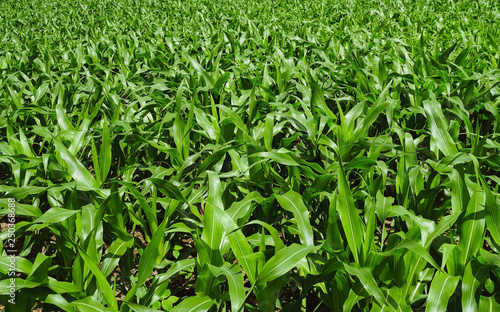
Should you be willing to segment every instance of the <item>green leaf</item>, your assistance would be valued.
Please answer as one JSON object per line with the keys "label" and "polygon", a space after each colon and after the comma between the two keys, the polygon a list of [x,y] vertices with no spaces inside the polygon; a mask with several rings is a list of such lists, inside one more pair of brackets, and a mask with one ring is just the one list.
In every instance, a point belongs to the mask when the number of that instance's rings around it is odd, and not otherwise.
{"label": "green leaf", "polygon": [[231,249],[245,272],[251,284],[255,283],[257,262],[250,258],[254,253],[242,231],[237,226],[232,217],[225,211],[221,209],[213,209],[214,219],[219,220],[223,227],[229,233],[227,236]]}
{"label": "green leaf", "polygon": [[100,151],[99,158],[99,167],[100,181],[106,181],[106,179],[110,170],[112,157],[111,150],[111,146],[110,133],[107,120],[104,120],[103,123],[102,134],[102,138]]}
{"label": "green leaf", "polygon": [[368,292],[375,297],[375,298],[381,305],[385,305],[389,307],[391,311],[394,310],[389,304],[382,291],[375,280],[370,270],[366,268],[360,268],[346,264],[344,264],[346,271],[350,274],[358,277],[361,283]]}
{"label": "green leaf", "polygon": [[103,293],[104,298],[108,304],[114,309],[118,309],[117,301],[113,290],[110,286],[106,278],[102,273],[98,267],[94,262],[84,251],[81,247],[73,242],[68,238],[66,240],[70,241],[73,246],[79,250],[79,254],[95,277],[99,286],[100,291]]}
{"label": "green leaf", "polygon": [[160,312],[160,310],[153,309],[148,307],[133,303],[129,302],[125,302],[123,303],[130,307],[133,311],[140,312]]}
{"label": "green leaf", "polygon": [[478,311],[478,308],[480,299],[481,287],[488,276],[490,271],[488,267],[481,264],[472,259],[466,267],[462,282],[462,307],[463,311]]}
{"label": "green leaf", "polygon": [[104,276],[108,276],[115,269],[118,264],[120,257],[124,255],[127,249],[133,247],[134,239],[129,239],[128,241],[124,241],[118,238],[114,241],[113,241],[107,250],[105,255],[102,261],[101,270]]}
{"label": "green leaf", "polygon": [[246,225],[258,224],[264,227],[270,233],[274,243],[275,251],[277,252],[283,248],[285,247],[285,246],[279,235],[278,231],[272,226],[262,221],[257,220],[253,220],[246,223]]}
{"label": "green leaf", "polygon": [[131,300],[140,286],[141,286],[146,282],[153,270],[157,262],[159,252],[159,248],[163,245],[164,237],[164,233],[166,225],[168,218],[163,220],[158,229],[154,234],[152,239],[143,252],[143,256],[139,260],[137,277],[137,281],[131,290],[127,294],[124,301],[131,301]]}
{"label": "green leaf", "polygon": [[494,296],[489,297],[481,296],[480,295],[479,311],[484,312],[495,312],[500,310],[500,304],[497,300],[496,301]]}
{"label": "green leaf", "polygon": [[484,216],[484,192],[479,191],[474,191],[467,207],[460,230],[460,240],[459,244],[462,254],[462,261],[461,266],[465,267],[470,259],[475,256],[484,243],[484,227],[485,223]]}
{"label": "green leaf", "polygon": [[344,232],[349,246],[356,262],[360,264],[359,259],[363,242],[364,231],[362,222],[356,210],[351,192],[343,170],[342,164],[339,161],[338,174],[338,202],[337,207]]}
{"label": "green leaf", "polygon": [[486,260],[488,264],[499,267],[500,269],[500,256],[496,254],[491,253],[483,249],[481,249],[480,252],[481,256]]}
{"label": "green leaf", "polygon": [[[26,280],[19,278],[16,277],[14,282],[16,291],[27,288],[33,288],[37,287],[41,285],[40,283]],[[0,295],[6,295],[10,294],[10,285],[11,283],[10,278],[6,278],[2,280],[0,280]]]}
{"label": "green leaf", "polygon": [[189,297],[183,300],[179,305],[174,308],[171,312],[204,312],[208,311],[213,304],[213,300],[209,297],[205,296],[206,297],[200,297],[197,296],[193,297]]}
{"label": "green leaf", "polygon": [[[28,260],[22,257],[17,256],[16,258],[15,256],[15,265],[17,272],[20,272],[25,274],[29,274],[32,270],[32,268],[33,264]],[[6,255],[0,255],[0,273],[3,274],[7,275],[9,271],[9,267],[11,263],[11,258],[10,258]]]}
{"label": "green leaf", "polygon": [[215,84],[215,82],[212,76],[210,76],[208,72],[192,57],[191,56],[187,56],[187,57],[190,61],[192,65],[199,74],[203,76],[208,84],[209,84],[210,88],[214,88]]}
{"label": "green leaf", "polygon": [[241,268],[238,264],[232,266],[226,262],[221,267],[217,267],[209,264],[208,266],[210,270],[215,276],[224,275],[228,281],[229,289],[229,293],[232,311],[238,311],[243,304],[245,300],[245,294],[244,281]]}
{"label": "green leaf", "polygon": [[322,90],[318,84],[314,79],[311,74],[309,70],[307,73],[308,77],[308,79],[312,94],[311,101],[311,111],[313,114],[316,112],[316,108],[318,108],[322,110],[326,116],[335,120],[337,119],[335,115],[326,104],[324,94]]}
{"label": "green leaf", "polygon": [[428,297],[427,302],[426,312],[443,312],[447,311],[447,307],[448,301],[455,291],[455,290],[460,278],[457,276],[451,276],[444,272],[437,272],[431,284]]}
{"label": "green leaf", "polygon": [[430,99],[423,102],[423,107],[424,107],[429,124],[432,136],[436,142],[438,147],[443,153],[446,156],[457,154],[458,152],[456,145],[448,131],[446,124],[447,124],[446,120],[442,112],[440,105],[436,99],[434,93],[430,90]]}
{"label": "green leaf", "polygon": [[485,194],[485,203],[484,207],[485,211],[485,218],[486,226],[494,241],[500,246],[500,209],[496,199],[481,174],[480,178]]}
{"label": "green leaf", "polygon": [[59,294],[43,294],[40,299],[41,299],[45,302],[56,306],[67,312],[72,312],[76,311],[73,308],[72,303],[69,303],[64,297]]}
{"label": "green leaf", "polygon": [[247,195],[246,195],[244,199],[238,202],[234,202],[227,211],[227,213],[232,219],[237,220],[245,216],[248,212],[250,208],[252,202],[255,201],[259,203],[263,201],[264,198],[256,191],[254,191]]}
{"label": "green leaf", "polygon": [[157,221],[156,210],[151,207],[148,203],[145,196],[138,191],[132,184],[126,182],[120,181],[118,181],[118,183],[126,187],[134,197],[140,204],[149,222],[150,227],[152,231],[156,231],[157,229]]}
{"label": "green leaf", "polygon": [[299,166],[299,163],[293,159],[290,155],[282,153],[274,152],[260,152],[251,155],[248,157],[253,157],[268,158],[272,160],[277,163],[288,166]]}
{"label": "green leaf", "polygon": [[272,257],[267,261],[259,273],[256,282],[257,284],[261,284],[275,279],[287,273],[294,267],[308,254],[317,249],[319,247],[311,246],[304,246],[296,244],[292,244],[292,245],[284,248],[279,251]]}
{"label": "green leaf", "polygon": [[230,146],[232,147],[227,147],[220,149],[216,149],[214,153],[207,157],[202,163],[198,169],[198,175],[199,175],[203,172],[208,169],[215,164],[220,161],[223,156],[224,155],[229,151],[237,148],[237,146]]}
{"label": "green leaf", "polygon": [[304,205],[301,195],[291,190],[286,193],[282,195],[276,195],[276,199],[283,208],[284,209],[293,213],[296,222],[299,230],[299,236],[303,245],[309,246],[313,246],[313,231],[309,219],[309,215],[307,207]]}
{"label": "green leaf", "polygon": [[72,301],[71,304],[80,311],[85,312],[106,312],[117,311],[117,308],[113,309],[106,308],[99,302],[95,299],[91,297],[86,297],[86,298],[78,300]]}
{"label": "green leaf", "polygon": [[376,163],[377,162],[372,159],[367,157],[356,157],[356,158],[349,162],[345,168],[346,170],[357,169],[361,169],[365,170],[375,165]]}
{"label": "green leaf", "polygon": [[71,210],[67,209],[54,207],[46,211],[43,215],[36,219],[36,222],[43,223],[59,223],[65,220],[78,213],[80,212],[76,210]]}
{"label": "green leaf", "polygon": [[220,251],[223,238],[225,231],[224,227],[221,221],[217,216],[217,211],[222,209],[212,204],[207,202],[205,207],[204,222],[203,233],[202,231],[201,239],[206,243],[209,250],[209,255],[210,263],[216,265],[221,265],[221,255]]}
{"label": "green leaf", "polygon": [[170,181],[158,179],[156,178],[149,178],[148,180],[152,182],[162,193],[168,196],[173,199],[186,203],[188,202],[186,199],[179,190],[179,187],[174,186]]}
{"label": "green leaf", "polygon": [[93,189],[96,185],[96,181],[92,175],[73,154],[71,154],[67,148],[61,142],[54,138],[53,140],[57,150],[68,167],[69,173],[78,184],[88,189]]}

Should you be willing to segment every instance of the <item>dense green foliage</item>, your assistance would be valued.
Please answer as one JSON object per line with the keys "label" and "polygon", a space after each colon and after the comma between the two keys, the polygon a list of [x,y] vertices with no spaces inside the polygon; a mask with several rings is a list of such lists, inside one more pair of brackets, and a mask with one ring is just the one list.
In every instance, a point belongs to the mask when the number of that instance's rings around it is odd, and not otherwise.
{"label": "dense green foliage", "polygon": [[16,198],[18,251],[15,306],[9,305],[7,231],[0,234],[0,301],[8,311],[157,311],[300,311],[500,311],[500,152],[500,3],[496,0],[405,0],[217,1],[103,0],[51,1],[4,0],[0,2],[0,195],[2,224],[6,224],[8,198]]}

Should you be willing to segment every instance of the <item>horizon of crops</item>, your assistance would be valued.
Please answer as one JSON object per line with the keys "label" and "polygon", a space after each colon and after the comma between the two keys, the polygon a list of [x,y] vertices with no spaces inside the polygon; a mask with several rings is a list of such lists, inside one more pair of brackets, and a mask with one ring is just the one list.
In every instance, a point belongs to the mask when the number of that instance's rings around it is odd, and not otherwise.
{"label": "horizon of crops", "polygon": [[[4,311],[414,311],[500,311],[500,113],[500,2],[489,0],[445,0],[229,1],[82,0],[74,1],[0,1],[0,186],[0,304]],[[17,249],[15,305],[9,304],[9,249]],[[9,203],[16,201],[15,247],[9,247]]]}

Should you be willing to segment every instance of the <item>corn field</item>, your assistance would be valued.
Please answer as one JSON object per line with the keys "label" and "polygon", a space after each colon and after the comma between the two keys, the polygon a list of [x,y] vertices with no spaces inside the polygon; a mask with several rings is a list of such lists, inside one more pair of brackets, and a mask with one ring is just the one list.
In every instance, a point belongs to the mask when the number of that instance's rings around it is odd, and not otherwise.
{"label": "corn field", "polygon": [[404,311],[500,311],[500,2],[496,0],[226,0],[73,0],[2,0],[0,6],[0,310],[7,312],[54,311],[186,312],[247,311]]}

